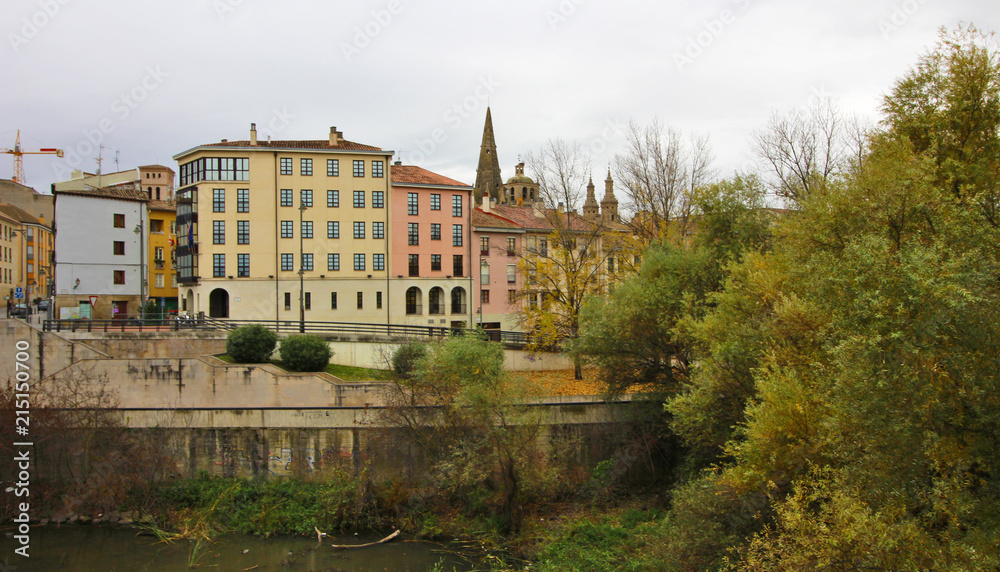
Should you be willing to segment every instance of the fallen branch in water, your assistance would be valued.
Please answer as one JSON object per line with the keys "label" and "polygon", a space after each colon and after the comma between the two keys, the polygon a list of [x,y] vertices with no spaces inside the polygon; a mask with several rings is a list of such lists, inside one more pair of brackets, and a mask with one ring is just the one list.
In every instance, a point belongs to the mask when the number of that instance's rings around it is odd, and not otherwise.
{"label": "fallen branch in water", "polygon": [[[372,546],[387,542],[395,538],[400,534],[400,530],[397,530],[384,538],[378,541],[357,545],[340,545],[332,544],[331,546],[335,549],[354,549]],[[321,537],[326,533],[322,533],[317,529],[318,538],[319,538],[321,542]]]}

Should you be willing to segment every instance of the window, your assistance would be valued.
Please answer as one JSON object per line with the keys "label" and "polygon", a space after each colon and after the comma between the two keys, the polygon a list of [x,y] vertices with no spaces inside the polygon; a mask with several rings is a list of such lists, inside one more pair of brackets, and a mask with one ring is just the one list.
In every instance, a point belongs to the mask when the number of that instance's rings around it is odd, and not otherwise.
{"label": "window", "polygon": [[304,176],[311,176],[313,173],[313,163],[312,159],[308,158],[300,158],[300,174]]}
{"label": "window", "polygon": [[280,171],[280,175],[292,175],[292,168],[293,170],[292,162],[292,158],[284,157],[279,159]]}
{"label": "window", "polygon": [[408,223],[408,245],[419,245],[419,223]]}
{"label": "window", "polygon": [[375,239],[384,239],[384,222],[380,221],[376,221],[372,223],[372,237]]}
{"label": "window", "polygon": [[405,294],[405,313],[408,315],[420,314],[422,311],[420,307],[420,293],[419,289],[415,287],[410,287]]}
{"label": "window", "polygon": [[338,305],[337,292],[331,292],[331,309],[337,309]]}
{"label": "window", "polygon": [[238,244],[243,245],[250,244],[250,225],[249,221],[237,221]]}
{"label": "window", "polygon": [[407,210],[408,215],[418,215],[419,211],[418,204],[418,193],[407,193]]}
{"label": "window", "polygon": [[355,239],[361,239],[365,238],[365,223],[362,221],[355,221],[353,224],[353,235]]}
{"label": "window", "polygon": [[281,253],[281,271],[294,271],[294,259],[293,254],[289,253]]}
{"label": "window", "polygon": [[462,225],[456,223],[453,227],[453,246],[463,246],[463,232]]}
{"label": "window", "polygon": [[383,161],[379,160],[372,160],[372,177],[377,178],[383,178]]}
{"label": "window", "polygon": [[613,257],[609,257],[607,261],[608,272],[612,274],[615,270],[615,260]]}
{"label": "window", "polygon": [[327,159],[327,176],[339,176],[339,159]]}
{"label": "window", "polygon": [[481,294],[480,301],[483,304],[488,304],[490,301],[490,292],[491,291],[483,289],[485,290],[481,290]]}
{"label": "window", "polygon": [[313,271],[313,253],[302,253],[301,266],[302,271]]}
{"label": "window", "polygon": [[246,253],[237,254],[237,260],[238,264],[237,275],[239,277],[250,277],[250,255]]}
{"label": "window", "polygon": [[481,236],[480,254],[484,256],[489,254],[489,236]]}
{"label": "window", "polygon": [[512,237],[507,237],[507,256],[511,257],[516,255],[516,238]]}
{"label": "window", "polygon": [[339,208],[339,190],[327,190],[327,207],[332,208]]}
{"label": "window", "polygon": [[441,195],[437,193],[432,193],[430,197],[430,206],[431,210],[435,210],[436,211],[441,209]]}
{"label": "window", "polygon": [[225,254],[213,254],[213,277],[225,277]]}
{"label": "window", "polygon": [[453,255],[453,276],[458,277],[463,277],[464,273],[463,255]]}
{"label": "window", "polygon": [[302,221],[301,226],[302,238],[313,238],[313,221]]}
{"label": "window", "polygon": [[340,257],[339,253],[328,253],[328,271],[340,271]]}
{"label": "window", "polygon": [[353,204],[354,208],[365,208],[365,195],[364,191],[353,191]]}
{"label": "window", "polygon": [[113,255],[125,255],[125,245],[124,241],[113,241]]}
{"label": "window", "polygon": [[484,286],[488,286],[490,282],[490,267],[488,263],[484,261],[481,265],[481,272],[480,283]]}
{"label": "window", "polygon": [[150,227],[150,233],[163,233],[163,221],[154,219],[149,221]]}
{"label": "window", "polygon": [[441,240],[441,223],[431,223],[430,234],[431,240]]}
{"label": "window", "polygon": [[157,273],[155,274],[154,283],[156,288],[163,288],[164,286],[164,275],[161,273]]}
{"label": "window", "polygon": [[373,271],[385,271],[385,263],[384,265],[385,255],[382,253],[373,254]]}
{"label": "window", "polygon": [[408,254],[408,276],[413,277],[419,276],[419,254]]}
{"label": "window", "polygon": [[113,270],[113,284],[125,284],[125,270]]}
{"label": "window", "polygon": [[237,189],[237,213],[249,213],[249,189]]}
{"label": "window", "polygon": [[293,193],[292,189],[280,189],[280,206],[286,207],[285,206],[289,207],[293,206]]}
{"label": "window", "polygon": [[514,289],[509,289],[508,292],[508,303],[514,303],[517,299],[517,291]]}
{"label": "window", "polygon": [[431,271],[441,271],[441,254],[431,254]]}
{"label": "window", "polygon": [[382,292],[377,290],[376,295],[376,306],[377,310],[382,308]]}
{"label": "window", "polygon": [[366,270],[365,254],[361,253],[362,254],[356,253],[354,256],[354,271],[362,271]]}
{"label": "window", "polygon": [[213,221],[213,244],[225,244],[225,221]]}
{"label": "window", "polygon": [[357,292],[357,309],[363,309],[363,292]]}
{"label": "window", "polygon": [[286,311],[291,309],[291,294],[290,292],[286,292],[285,294],[284,292],[284,308]]}
{"label": "window", "polygon": [[372,208],[384,208],[384,191],[372,191]]}
{"label": "window", "polygon": [[225,212],[225,189],[213,189],[213,199],[212,208],[213,212],[218,212],[220,213]]}
{"label": "window", "polygon": [[280,238],[294,238],[293,221],[287,220],[288,221],[283,220],[280,224],[281,231]]}
{"label": "window", "polygon": [[365,177],[365,165],[363,160],[353,160],[353,177]]}
{"label": "window", "polygon": [[547,238],[543,237],[539,237],[539,251],[542,256],[548,256],[547,243]]}
{"label": "window", "polygon": [[311,310],[311,292],[305,292],[304,295],[304,310]]}
{"label": "window", "polygon": [[516,283],[516,264],[507,264],[507,283]]}
{"label": "window", "polygon": [[309,208],[313,207],[313,191],[308,189],[304,189],[300,191],[300,205]]}
{"label": "window", "polygon": [[463,209],[462,199],[462,195],[453,195],[452,207],[453,211],[453,217],[461,217]]}
{"label": "window", "polygon": [[339,238],[340,234],[339,221],[328,221],[327,226],[327,232],[328,238]]}
{"label": "window", "polygon": [[536,242],[536,237],[532,236],[528,238],[528,245],[527,249],[529,253],[537,253]]}
{"label": "window", "polygon": [[154,260],[157,261],[163,261],[164,259],[164,251],[163,247],[155,247],[154,250]]}

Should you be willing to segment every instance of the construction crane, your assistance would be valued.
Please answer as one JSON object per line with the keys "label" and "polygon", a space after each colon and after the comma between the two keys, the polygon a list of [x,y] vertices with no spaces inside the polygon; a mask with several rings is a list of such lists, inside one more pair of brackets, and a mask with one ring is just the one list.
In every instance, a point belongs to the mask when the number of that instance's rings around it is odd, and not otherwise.
{"label": "construction crane", "polygon": [[61,158],[64,156],[63,150],[54,148],[43,148],[37,151],[22,151],[20,143],[20,132],[18,129],[14,149],[4,148],[0,149],[3,153],[13,154],[14,158],[14,170],[11,180],[17,183],[24,185],[25,181],[23,166],[22,156],[32,154],[54,154]]}

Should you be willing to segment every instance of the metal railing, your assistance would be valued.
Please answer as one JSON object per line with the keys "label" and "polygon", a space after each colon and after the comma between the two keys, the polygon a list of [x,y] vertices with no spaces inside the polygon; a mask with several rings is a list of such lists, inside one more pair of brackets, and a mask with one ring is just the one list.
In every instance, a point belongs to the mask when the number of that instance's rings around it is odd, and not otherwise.
{"label": "metal railing", "polygon": [[[278,333],[298,334],[302,325],[298,320],[235,320],[205,317],[200,318],[142,319],[136,317],[122,319],[106,320],[84,319],[64,319],[42,320],[42,331],[61,332],[125,332],[198,330],[207,331],[230,331],[244,325],[260,324]],[[359,338],[438,338],[482,331],[491,340],[500,342],[512,348],[523,348],[531,342],[529,335],[522,332],[395,324],[381,324],[305,321],[303,330],[307,333],[322,335],[335,335]]]}

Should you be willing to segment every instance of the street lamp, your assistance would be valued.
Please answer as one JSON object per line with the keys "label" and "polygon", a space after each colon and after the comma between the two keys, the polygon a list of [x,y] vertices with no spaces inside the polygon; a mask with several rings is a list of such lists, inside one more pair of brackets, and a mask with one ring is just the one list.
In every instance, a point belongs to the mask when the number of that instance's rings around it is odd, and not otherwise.
{"label": "street lamp", "polygon": [[300,241],[300,259],[299,263],[300,293],[299,297],[300,315],[300,325],[299,329],[300,333],[305,333],[304,282],[304,244],[303,217],[304,211],[308,208],[300,197],[300,205],[299,209],[300,215],[300,223],[299,227]]}

